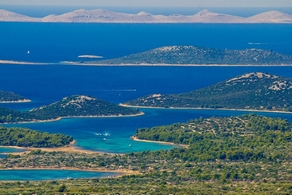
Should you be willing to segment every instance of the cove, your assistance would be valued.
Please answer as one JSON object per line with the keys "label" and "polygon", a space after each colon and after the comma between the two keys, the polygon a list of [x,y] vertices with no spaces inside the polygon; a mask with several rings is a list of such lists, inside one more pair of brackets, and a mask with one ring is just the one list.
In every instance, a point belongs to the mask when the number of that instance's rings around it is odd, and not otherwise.
{"label": "cove", "polygon": [[59,180],[71,178],[73,179],[84,178],[98,178],[113,177],[118,175],[121,173],[113,172],[101,172],[89,171],[67,170],[0,170],[0,180],[5,181],[28,181],[49,180]]}
{"label": "cove", "polygon": [[145,108],[141,109],[146,115],[135,117],[125,117],[103,118],[67,118],[54,122],[38,123],[16,124],[4,125],[7,126],[13,126],[24,127],[52,133],[61,133],[73,136],[76,141],[76,145],[75,146],[85,150],[113,153],[123,153],[160,150],[170,149],[177,146],[163,144],[133,141],[131,138],[135,133],[138,128],[150,127],[164,125],[168,125],[179,122],[186,122],[192,119],[195,119],[200,117],[209,118],[213,116],[222,117],[236,116],[240,115],[253,113],[270,117],[278,117],[292,121],[292,114],[287,113],[267,112],[244,111],[230,110],[195,109],[160,109],[156,108],[154,109]]}

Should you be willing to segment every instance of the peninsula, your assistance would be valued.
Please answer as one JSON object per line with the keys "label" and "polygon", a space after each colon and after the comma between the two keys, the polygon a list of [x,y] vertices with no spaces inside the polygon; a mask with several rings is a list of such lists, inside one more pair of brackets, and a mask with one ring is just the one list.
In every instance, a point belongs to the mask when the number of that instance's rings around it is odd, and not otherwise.
{"label": "peninsula", "polygon": [[292,124],[286,120],[255,115],[242,115],[244,116],[202,118],[194,119],[188,122],[156,127],[139,129],[136,134],[137,138],[158,141],[168,141],[176,143],[190,145],[186,148],[174,148],[170,150],[148,151],[116,155],[56,151],[52,152],[40,151],[33,151],[20,155],[11,154],[4,158],[0,159],[0,167],[14,169],[57,169],[108,170],[121,172],[125,171],[131,174],[116,178],[90,179],[72,179],[52,181],[22,182],[2,182],[0,193],[18,194],[20,188],[23,193],[32,194],[37,192],[41,193],[58,194],[66,192],[66,194],[80,193],[97,194],[191,194],[195,192],[199,194],[264,194],[268,191],[290,194],[291,190],[291,154]]}
{"label": "peninsula", "polygon": [[154,94],[150,95],[126,102],[124,106],[151,107],[178,108],[204,108],[227,109],[237,109],[271,111],[283,111],[292,112],[292,79],[260,72],[253,72],[251,73],[245,74],[207,87],[186,93],[176,94]]}
{"label": "peninsula", "polygon": [[57,120],[64,117],[106,117],[131,116],[142,115],[143,113],[136,109],[122,107],[109,102],[98,99],[93,97],[82,95],[71,95],[73,96],[66,97],[61,100],[48,105],[33,109],[28,112],[22,112],[5,108],[0,108],[0,123],[10,123],[33,122],[37,122]]}
{"label": "peninsula", "polygon": [[23,102],[30,102],[31,100],[25,98],[20,95],[13,92],[5,91],[0,90],[0,103],[8,103]]}
{"label": "peninsula", "polygon": [[275,10],[262,13],[249,17],[242,17],[231,15],[219,13],[215,13],[205,9],[193,15],[182,15],[178,14],[168,15],[156,15],[145,12],[141,12],[134,14],[122,13],[99,9],[95,10],[87,10],[81,9],[59,15],[49,15],[45,17],[41,18],[32,17],[23,15],[5,10],[0,10],[0,21],[5,22],[46,22],[87,23],[292,23],[292,15],[286,14]]}
{"label": "peninsula", "polygon": [[32,130],[25,128],[14,128],[12,127],[8,128],[4,127],[0,127],[0,146],[13,146],[24,147],[45,148],[51,148],[60,147],[68,145],[73,141],[73,137],[61,134],[49,134],[49,133]]}
{"label": "peninsula", "polygon": [[204,66],[219,65],[228,65],[232,66],[237,65],[292,65],[292,55],[287,55],[276,52],[275,51],[258,49],[231,50],[225,49],[216,49],[204,47],[186,46],[166,46],[139,53],[130,55],[119,58],[113,59],[94,61],[87,61],[78,64],[91,65],[134,65],[149,66],[154,65],[159,66],[192,66],[199,65]]}

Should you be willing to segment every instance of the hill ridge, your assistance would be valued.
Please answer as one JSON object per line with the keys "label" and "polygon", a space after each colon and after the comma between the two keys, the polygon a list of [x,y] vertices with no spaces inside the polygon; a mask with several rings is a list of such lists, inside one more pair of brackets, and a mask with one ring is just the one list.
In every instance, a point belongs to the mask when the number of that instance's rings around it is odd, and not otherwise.
{"label": "hill ridge", "polygon": [[212,12],[205,9],[195,14],[191,15],[182,15],[178,14],[166,15],[157,15],[149,13],[142,11],[136,14],[131,14],[119,12],[110,11],[101,9],[91,10],[80,9],[58,15],[51,14],[42,18],[31,17],[15,13],[10,11],[4,10],[0,10],[0,21],[11,22],[76,22],[85,23],[89,22],[96,23],[292,23],[292,15],[287,14],[277,11],[270,11],[258,14],[247,18],[231,15]]}
{"label": "hill ridge", "polygon": [[219,82],[207,87],[184,93],[176,94],[152,94],[124,103],[124,105],[129,106],[160,107],[198,108],[236,109],[271,111],[283,111],[292,112],[292,79],[266,73],[258,72],[252,72],[229,79],[225,81]]}
{"label": "hill ridge", "polygon": [[250,49],[237,50],[219,49],[204,47],[193,46],[189,45],[190,46],[165,46],[134,54],[114,59],[103,60],[97,61],[88,61],[83,63],[88,64],[110,64],[121,65],[125,64],[136,65],[145,65],[150,64],[157,65],[161,64],[163,65],[167,64],[172,65],[216,65],[274,65],[292,65],[292,55],[285,55],[275,51],[259,49],[252,48]]}

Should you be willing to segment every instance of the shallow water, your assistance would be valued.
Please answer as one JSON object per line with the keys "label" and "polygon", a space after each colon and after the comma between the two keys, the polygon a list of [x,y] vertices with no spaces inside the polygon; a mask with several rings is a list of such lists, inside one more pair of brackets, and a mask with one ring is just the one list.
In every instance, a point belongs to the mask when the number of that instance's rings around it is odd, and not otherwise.
{"label": "shallow water", "polygon": [[12,180],[24,181],[45,180],[56,180],[72,178],[72,179],[85,178],[96,178],[109,177],[116,176],[120,173],[106,172],[82,171],[72,170],[0,170],[0,180],[5,180],[3,181]]}

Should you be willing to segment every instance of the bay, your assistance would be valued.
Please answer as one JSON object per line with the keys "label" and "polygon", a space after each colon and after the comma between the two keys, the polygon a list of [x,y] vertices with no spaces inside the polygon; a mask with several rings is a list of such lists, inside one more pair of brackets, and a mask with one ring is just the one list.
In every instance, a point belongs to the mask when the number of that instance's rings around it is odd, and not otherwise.
{"label": "bay", "polygon": [[[0,71],[7,73],[0,78],[0,88],[14,91],[28,98],[32,99],[32,103],[4,104],[0,105],[21,110],[26,110],[54,102],[66,96],[74,94],[82,94],[94,96],[109,101],[116,103],[122,103],[128,100],[152,93],[180,93],[201,88],[232,77],[249,72],[258,71],[281,75],[292,78],[292,74],[291,67],[110,67],[64,66],[28,66],[14,65],[0,66]],[[201,116],[206,117],[239,115],[251,112],[235,111],[209,110],[158,109],[140,109],[146,114],[138,117],[102,118],[75,118],[63,119],[57,122],[4,125],[9,126],[27,127],[32,129],[55,133],[61,133],[72,135],[77,142],[75,146],[88,150],[116,153],[124,153],[151,150],[169,149],[175,146],[153,143],[140,142],[132,141],[130,138],[138,128],[172,124],[176,122],[184,122]],[[291,114],[269,113],[258,113],[269,116],[285,118],[291,121]]]}
{"label": "bay", "polygon": [[[0,106],[26,111],[36,107],[49,104],[70,95],[79,94],[94,96],[115,103],[121,103],[142,96],[155,93],[181,93],[197,89],[243,74],[257,71],[269,73],[292,78],[292,67],[271,67],[265,66],[257,67],[147,67],[67,66],[60,65],[59,61],[67,60],[72,61],[80,60],[77,55],[96,55],[103,56],[107,59],[131,54],[162,46],[175,45],[189,45],[219,48],[237,49],[256,48],[272,50],[292,55],[292,25],[278,24],[139,24],[83,24],[43,23],[0,23],[0,59],[22,61],[45,62],[53,63],[49,65],[9,65],[1,64],[0,69],[0,90],[12,91],[32,100],[32,103],[1,104]],[[166,125],[176,122],[185,122],[196,117],[227,116],[243,114],[250,112],[211,110],[142,109],[146,115],[137,117],[109,118],[83,118],[63,119],[59,121],[50,123],[14,124],[9,126],[27,127],[33,129],[55,133],[59,132],[71,135],[77,140],[76,146],[88,150],[101,151],[115,153],[123,153],[150,150],[168,149],[174,146],[153,143],[135,142],[130,139],[138,128],[160,125]],[[268,116],[286,118],[291,121],[291,114],[267,113],[259,113]]]}

